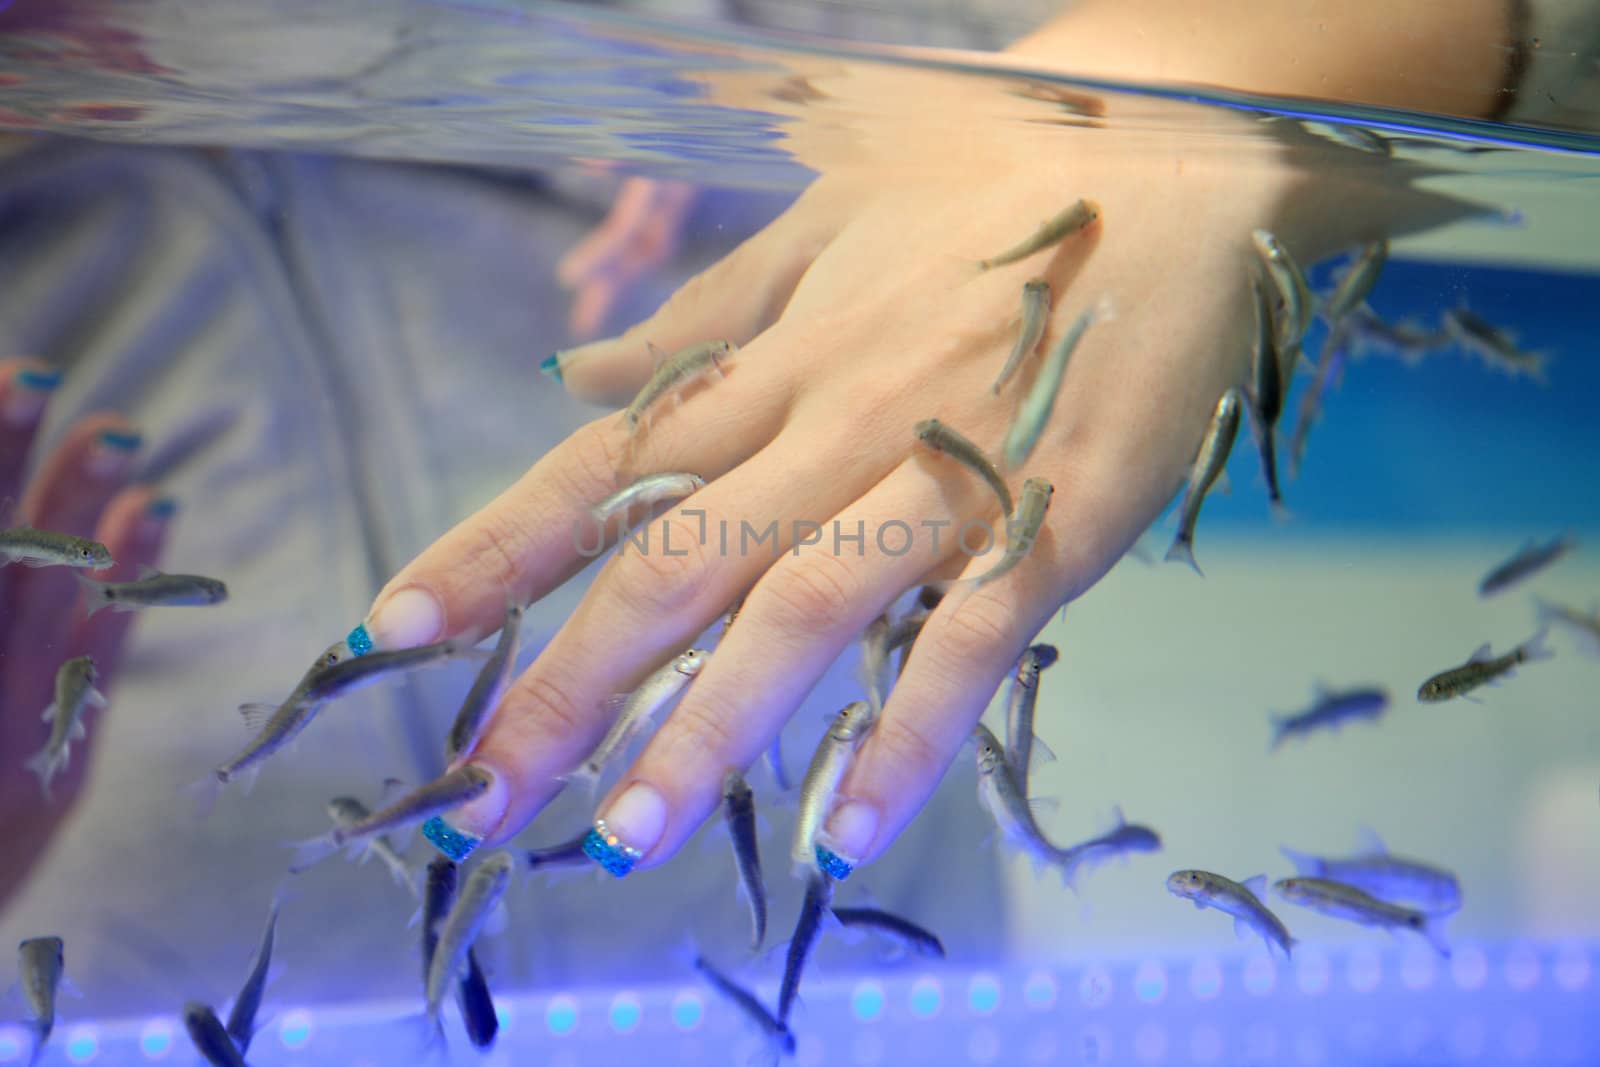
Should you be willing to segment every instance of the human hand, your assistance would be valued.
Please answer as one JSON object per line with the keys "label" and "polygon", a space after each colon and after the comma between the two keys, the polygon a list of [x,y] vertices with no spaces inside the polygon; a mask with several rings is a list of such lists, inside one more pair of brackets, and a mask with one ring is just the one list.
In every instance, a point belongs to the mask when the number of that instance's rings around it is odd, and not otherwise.
{"label": "human hand", "polygon": [[[0,754],[0,817],[9,828],[6,862],[0,865],[0,902],[20,886],[82,789],[96,724],[88,721],[89,738],[73,743],[70,763],[51,783],[52,802],[45,801],[38,779],[24,768],[25,761],[44,746],[49,729],[38,716],[53,698],[56,670],[68,659],[88,653],[97,665],[97,689],[109,693],[134,614],[110,611],[84,618],[74,572],[63,567],[31,568],[16,563],[0,567]],[[24,525],[91,538],[107,546],[116,565],[92,575],[117,580],[137,577],[140,567],[157,561],[173,507],[150,487],[129,485],[141,439],[124,419],[108,412],[87,415],[70,428],[24,488],[23,472],[51,393],[60,377],[36,359],[0,360],[0,497],[10,513],[0,520],[2,526]]]}

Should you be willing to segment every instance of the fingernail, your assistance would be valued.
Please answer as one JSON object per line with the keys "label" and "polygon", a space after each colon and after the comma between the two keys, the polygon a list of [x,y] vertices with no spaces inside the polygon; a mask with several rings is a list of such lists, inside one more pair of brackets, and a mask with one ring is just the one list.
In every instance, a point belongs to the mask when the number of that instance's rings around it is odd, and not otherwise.
{"label": "fingernail", "polygon": [[424,837],[441,853],[454,862],[460,862],[472,853],[482,842],[482,838],[464,833],[452,827],[440,817],[435,816],[423,823],[421,830]]}
{"label": "fingernail", "polygon": [[562,353],[556,352],[545,358],[539,365],[539,371],[559,383],[562,381],[562,371],[559,358]]}
{"label": "fingernail", "polygon": [[451,812],[448,819],[436,817],[423,824],[423,834],[440,852],[458,862],[478,847],[499,825],[506,813],[509,799],[504,777],[481,764],[473,763],[489,775],[488,787],[470,802]]}
{"label": "fingernail", "polygon": [[175,515],[178,509],[178,503],[174,497],[160,497],[151,500],[146,506],[145,515],[150,518],[164,520],[169,519]]}
{"label": "fingernail", "polygon": [[875,808],[860,801],[850,800],[840,805],[830,817],[823,832],[818,835],[817,856],[819,869],[838,880],[846,878],[871,848],[878,828],[879,816]]}
{"label": "fingernail", "polygon": [[609,873],[620,879],[628,874],[643,855],[656,845],[664,831],[667,813],[665,801],[655,787],[643,782],[634,782],[609,807],[603,818],[599,819],[584,841],[584,851]]}
{"label": "fingernail", "polygon": [[142,436],[137,432],[114,430],[105,430],[96,435],[95,446],[88,454],[84,462],[87,471],[96,477],[107,478],[118,474],[126,469],[131,457],[142,445]]}
{"label": "fingernail", "polygon": [[18,426],[34,423],[42,414],[50,394],[61,382],[60,372],[25,369],[16,373],[12,380],[15,387],[9,393],[3,414],[8,423]]}
{"label": "fingernail", "polygon": [[[442,628],[443,612],[435,596],[421,587],[408,586],[395,593],[381,603],[359,629],[368,639],[366,648],[376,647],[389,650],[417,647],[436,640]],[[352,651],[358,655],[356,643],[351,641]]]}
{"label": "fingernail", "polygon": [[365,625],[359,624],[346,636],[345,643],[352,657],[357,658],[370,652],[373,647],[373,641]]}

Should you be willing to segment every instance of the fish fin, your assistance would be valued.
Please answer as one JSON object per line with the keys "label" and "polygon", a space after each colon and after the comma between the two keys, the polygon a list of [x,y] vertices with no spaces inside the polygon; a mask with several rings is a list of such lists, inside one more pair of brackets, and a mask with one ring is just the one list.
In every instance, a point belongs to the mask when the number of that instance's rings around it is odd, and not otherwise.
{"label": "fish fin", "polygon": [[1179,539],[1175,539],[1163,558],[1168,562],[1180,561],[1185,563],[1194,570],[1197,575],[1204,577],[1203,571],[1199,568],[1194,554],[1192,542]]}
{"label": "fish fin", "polygon": [[1278,750],[1291,732],[1292,714],[1269,713],[1269,722],[1272,732],[1267,752],[1270,754]]}
{"label": "fish fin", "polygon": [[1035,733],[1031,752],[1033,758],[1030,763],[1035,760],[1047,763],[1055,762],[1057,758],[1053,750]]}
{"label": "fish fin", "polygon": [[1254,932],[1246,921],[1241,918],[1233,918],[1233,929],[1234,935],[1237,940],[1246,940],[1254,936]]}
{"label": "fish fin", "polygon": [[52,700],[43,710],[40,717],[42,722],[52,722],[56,714],[57,706]]}
{"label": "fish fin", "polygon": [[90,578],[82,573],[74,572],[74,577],[84,594],[85,618],[91,618],[100,610],[111,605],[112,601],[104,596],[104,590],[107,583]]}
{"label": "fish fin", "polygon": [[1060,803],[1058,798],[1048,796],[1030,797],[1027,802],[1030,811],[1054,812],[1059,810]]}
{"label": "fish fin", "polygon": [[1243,880],[1239,883],[1260,900],[1265,897],[1267,886],[1267,878],[1265,874],[1259,874]]}
{"label": "fish fin", "polygon": [[1191,901],[1195,909],[1203,911],[1207,906],[1203,900],[1196,898]]}
{"label": "fish fin", "polygon": [[311,839],[286,843],[286,847],[295,848],[295,855],[288,870],[292,874],[297,874],[307,870],[329,856],[338,851],[339,847],[330,833]]}
{"label": "fish fin", "polygon": [[1519,649],[1523,663],[1533,662],[1551,658],[1553,653],[1548,644],[1548,626],[1541,626],[1537,633],[1527,640]]}
{"label": "fish fin", "polygon": [[414,1063],[437,1063],[444,1064],[449,1062],[449,1051],[441,1017],[424,1012],[398,1019],[400,1030],[408,1035],[414,1046],[414,1052],[410,1059]]}
{"label": "fish fin", "polygon": [[160,571],[153,566],[147,563],[140,563],[137,569],[137,578],[141,581],[162,576]]}
{"label": "fish fin", "polygon": [[509,910],[504,900],[502,899],[497,901],[486,917],[482,930],[485,935],[495,937],[504,933],[510,925]]}
{"label": "fish fin", "polygon": [[1296,869],[1298,875],[1302,877],[1321,877],[1323,873],[1322,861],[1318,857],[1283,846],[1279,846],[1279,851]]}
{"label": "fish fin", "polygon": [[577,768],[566,774],[558,776],[557,780],[567,788],[574,789],[587,801],[592,801],[596,794],[599,781],[599,772],[588,769],[587,761]]}
{"label": "fish fin", "polygon": [[1469,657],[1467,663],[1479,663],[1488,661],[1491,657],[1491,643],[1485,642],[1476,649]]}
{"label": "fish fin", "polygon": [[236,778],[239,784],[242,795],[248,796],[252,791],[259,776],[260,766],[258,764],[249,767],[240,772]]}
{"label": "fish fin", "polygon": [[1225,470],[1219,473],[1213,484],[1213,489],[1225,496],[1231,496],[1233,491],[1230,478],[1227,471]]}
{"label": "fish fin", "polygon": [[384,780],[380,797],[380,807],[387,807],[400,799],[409,791],[409,787],[405,781],[397,777],[389,777]]}
{"label": "fish fin", "polygon": [[205,777],[181,787],[180,791],[188,797],[193,807],[196,819],[200,821],[207,819],[213,810],[223,785],[222,780],[218,778],[215,771],[210,771]]}
{"label": "fish fin", "polygon": [[267,721],[278,709],[277,705],[265,703],[247,703],[239,706],[238,710],[244,721],[246,728],[253,733],[258,733],[263,727]]}
{"label": "fish fin", "polygon": [[93,707],[99,710],[103,710],[107,709],[109,705],[106,696],[96,688],[91,686],[87,692],[85,698],[89,706]]}
{"label": "fish fin", "polygon": [[1123,810],[1120,804],[1113,804],[1111,810],[1109,831],[1114,832],[1123,828],[1127,825]]}
{"label": "fish fin", "polygon": [[1357,827],[1357,837],[1358,847],[1364,855],[1388,855],[1388,850],[1385,843],[1377,831],[1367,824],[1362,824]]}
{"label": "fish fin", "polygon": [[1435,949],[1444,958],[1448,960],[1451,956],[1451,949],[1448,940],[1447,925],[1452,915],[1436,915],[1425,917],[1419,932]]}
{"label": "fish fin", "polygon": [[[67,730],[67,738],[69,742],[81,740],[86,737],[86,728],[81,718],[74,720]],[[65,745],[63,748],[63,755],[65,756],[66,750]]]}
{"label": "fish fin", "polygon": [[47,746],[26,762],[25,767],[39,777],[42,794],[48,803],[52,800],[50,782],[63,764],[65,760],[58,760]]}
{"label": "fish fin", "polygon": [[59,978],[57,987],[59,992],[64,993],[71,998],[81,1000],[86,996],[81,989],[72,980],[69,975],[62,973]]}

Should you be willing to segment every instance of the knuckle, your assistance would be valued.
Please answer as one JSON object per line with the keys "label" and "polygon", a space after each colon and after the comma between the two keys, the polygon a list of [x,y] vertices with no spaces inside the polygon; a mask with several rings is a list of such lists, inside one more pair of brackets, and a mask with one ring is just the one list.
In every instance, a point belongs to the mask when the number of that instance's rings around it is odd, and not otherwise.
{"label": "knuckle", "polygon": [[511,510],[499,509],[484,515],[477,528],[476,548],[471,557],[471,567],[474,572],[484,575],[489,582],[512,586],[521,570],[523,556],[529,541],[529,532]]}
{"label": "knuckle", "polygon": [[530,672],[519,680],[508,703],[515,709],[515,715],[509,718],[522,724],[524,733],[544,739],[559,739],[569,744],[573,738],[584,739],[597,732],[597,725],[586,717],[563,684],[541,672]]}
{"label": "knuckle", "polygon": [[980,589],[968,596],[942,620],[932,636],[943,660],[949,663],[962,665],[994,656],[997,650],[1009,648],[1014,641],[1016,628],[1015,607]]}
{"label": "knuckle", "polygon": [[910,715],[884,719],[874,732],[870,742],[875,748],[874,761],[877,765],[890,768],[897,779],[939,776],[949,760],[944,748],[923,730],[918,719]]}
{"label": "knuckle", "polygon": [[859,580],[849,563],[840,556],[829,552],[816,550],[807,552],[789,565],[775,569],[766,583],[768,596],[779,607],[780,625],[804,634],[833,629],[847,621],[853,614],[859,599]]}
{"label": "knuckle", "polygon": [[668,721],[672,734],[663,752],[668,767],[675,776],[681,776],[684,770],[703,764],[727,761],[732,765],[742,764],[742,760],[734,759],[741,746],[730,714],[734,711],[715,700],[706,701],[702,698],[675,711]]}
{"label": "knuckle", "polygon": [[679,608],[702,587],[708,567],[707,551],[699,521],[674,510],[661,516],[643,528],[637,539],[625,543],[617,558],[615,577],[619,594],[626,602],[648,611],[663,612]]}
{"label": "knuckle", "polygon": [[597,501],[619,488],[619,472],[622,462],[622,445],[609,421],[602,419],[587,423],[571,434],[565,443],[569,462],[558,469],[568,496],[578,500]]}

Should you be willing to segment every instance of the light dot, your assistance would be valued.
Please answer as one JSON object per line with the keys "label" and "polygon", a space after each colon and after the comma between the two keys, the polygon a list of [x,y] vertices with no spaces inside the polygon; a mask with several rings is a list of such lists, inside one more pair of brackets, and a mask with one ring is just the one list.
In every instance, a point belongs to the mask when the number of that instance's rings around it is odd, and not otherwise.
{"label": "light dot", "polygon": [[980,974],[973,977],[969,983],[968,994],[969,1009],[973,1014],[984,1015],[992,1014],[998,1007],[1000,999],[1000,990],[997,982],[992,976]]}
{"label": "light dot", "polygon": [[1327,1057],[1326,1043],[1316,1030],[1303,1030],[1296,1035],[1295,1044],[1295,1051],[1298,1062],[1309,1067],[1318,1067],[1326,1061]]}
{"label": "light dot", "polygon": [[1254,1023],[1245,1031],[1245,1060],[1250,1061],[1269,1061],[1277,1058],[1278,1044],[1277,1031],[1271,1026],[1264,1023]]}
{"label": "light dot", "polygon": [[502,999],[494,1005],[495,1012],[499,1029],[502,1033],[509,1029],[515,1018],[515,1010]]}
{"label": "light dot", "polygon": [[942,988],[936,979],[926,976],[917,980],[912,987],[910,997],[910,1008],[913,1014],[921,1018],[930,1018],[938,1012],[942,1005]]}
{"label": "light dot", "polygon": [[167,1056],[172,1048],[174,1032],[172,1025],[165,1020],[151,1020],[142,1028],[139,1041],[141,1051],[146,1059],[158,1060]]}
{"label": "light dot", "polygon": [[1079,992],[1080,1000],[1086,1007],[1097,1008],[1105,1006],[1111,999],[1113,993],[1112,978],[1108,971],[1103,967],[1096,965],[1086,970],[1079,983]]}
{"label": "light dot", "polygon": [[1435,952],[1431,949],[1420,946],[1413,946],[1407,949],[1401,964],[1401,981],[1405,988],[1414,992],[1428,989],[1434,984],[1437,976],[1437,957]]}
{"label": "light dot", "polygon": [[310,1040],[312,1033],[312,1026],[309,1014],[301,1009],[285,1014],[279,1025],[279,1039],[284,1046],[292,1050],[303,1048]]}
{"label": "light dot", "polygon": [[1038,1010],[1047,1010],[1055,1005],[1058,994],[1057,983],[1053,976],[1042,972],[1035,972],[1029,976],[1024,985],[1024,1000],[1029,1007]]}
{"label": "light dot", "polygon": [[558,995],[551,998],[546,1008],[546,1024],[550,1032],[557,1035],[563,1035],[570,1032],[577,1026],[579,1014],[577,1002],[570,995]]}
{"label": "light dot", "polygon": [[1059,1040],[1053,1029],[1037,1033],[1034,1038],[1029,1044],[1026,1055],[1029,1062],[1037,1064],[1047,1064],[1059,1056]]}
{"label": "light dot", "polygon": [[1160,962],[1151,960],[1140,964],[1135,974],[1134,981],[1135,994],[1138,1000],[1147,1004],[1160,1003],[1167,993],[1167,976],[1164,968]]}
{"label": "light dot", "polygon": [[1141,1061],[1147,1063],[1158,1063],[1166,1057],[1168,1041],[1166,1029],[1161,1023],[1149,1022],[1140,1027],[1134,1038],[1134,1049],[1136,1057]]}
{"label": "light dot", "polygon": [[861,1022],[873,1021],[882,1015],[886,998],[882,987],[877,981],[863,981],[856,986],[851,999],[852,1012],[857,1020]]}
{"label": "light dot", "polygon": [[76,1028],[68,1038],[66,1045],[66,1056],[72,1063],[85,1063],[94,1059],[99,1053],[98,1038],[96,1032],[88,1027]]}
{"label": "light dot", "polygon": [[624,1034],[630,1033],[638,1027],[642,1019],[642,1008],[636,995],[630,992],[621,992],[614,997],[610,1006],[609,1019],[612,1030]]}
{"label": "light dot", "polygon": [[1202,1024],[1194,1029],[1191,1035],[1190,1044],[1191,1057],[1195,1062],[1204,1064],[1217,1061],[1221,1056],[1223,1049],[1223,1040],[1220,1032],[1216,1026],[1209,1024]]}
{"label": "light dot", "polygon": [[1519,943],[1512,946],[1508,951],[1504,967],[1507,984],[1514,990],[1521,992],[1531,989],[1538,983],[1540,975],[1540,965],[1538,957],[1532,946],[1525,943]]}
{"label": "light dot", "polygon": [[1537,1050],[1540,1036],[1538,1025],[1531,1019],[1526,1017],[1519,1017],[1511,1022],[1506,1028],[1504,1035],[1504,1043],[1506,1050],[1513,1058],[1524,1060],[1531,1058]]}
{"label": "light dot", "polygon": [[1485,1023],[1481,1018],[1471,1016],[1459,1019],[1451,1033],[1451,1045],[1457,1060],[1475,1060],[1482,1055],[1486,1042],[1487,1032]]}
{"label": "light dot", "polygon": [[1487,979],[1489,968],[1487,957],[1481,948],[1475,945],[1460,946],[1452,952],[1451,971],[1458,988],[1468,991],[1472,991],[1482,988]]}
{"label": "light dot", "polygon": [[690,991],[681,991],[675,996],[671,1008],[672,1021],[679,1030],[690,1031],[698,1027],[703,1018],[704,1010],[703,1002],[697,993]]}
{"label": "light dot", "polygon": [[1589,954],[1582,945],[1569,943],[1561,946],[1552,965],[1552,975],[1558,987],[1567,992],[1577,992],[1587,987],[1591,979],[1592,970]]}
{"label": "light dot", "polygon": [[1258,954],[1251,957],[1244,968],[1243,983],[1246,990],[1254,996],[1266,996],[1272,993],[1276,985],[1276,964],[1270,956],[1263,954]]}
{"label": "light dot", "polygon": [[885,1042],[879,1030],[861,1032],[853,1044],[854,1063],[865,1065],[875,1064],[882,1061],[885,1049]]}
{"label": "light dot", "polygon": [[23,1041],[25,1036],[19,1028],[13,1027],[0,1028],[0,1062],[10,1062],[20,1059],[23,1053],[24,1046]]}
{"label": "light dot", "polygon": [[1294,963],[1298,988],[1302,994],[1309,996],[1318,996],[1325,992],[1330,986],[1331,965],[1325,952],[1315,945],[1307,945],[1296,948]]}
{"label": "light dot", "polygon": [[1359,945],[1352,949],[1346,967],[1348,984],[1353,991],[1361,993],[1371,992],[1377,988],[1382,979],[1382,962],[1376,951],[1369,946]]}
{"label": "light dot", "polygon": [[992,1027],[980,1026],[973,1031],[968,1041],[968,1059],[974,1063],[990,1063],[998,1058],[1000,1050],[1000,1039]]}
{"label": "light dot", "polygon": [[1207,1001],[1219,996],[1222,985],[1222,970],[1218,962],[1214,958],[1206,957],[1198,960],[1192,965],[1189,980],[1190,992],[1196,1000]]}

